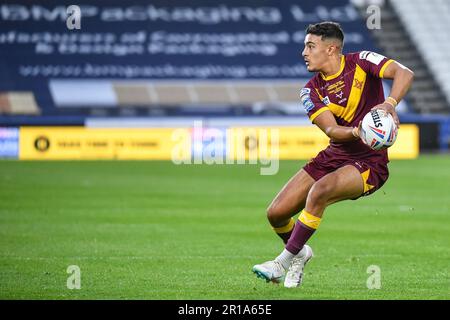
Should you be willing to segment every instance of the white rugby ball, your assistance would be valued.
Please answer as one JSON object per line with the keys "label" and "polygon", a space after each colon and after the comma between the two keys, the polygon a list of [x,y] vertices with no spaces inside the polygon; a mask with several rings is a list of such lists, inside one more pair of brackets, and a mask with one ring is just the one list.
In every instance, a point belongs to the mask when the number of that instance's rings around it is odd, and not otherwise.
{"label": "white rugby ball", "polygon": [[362,121],[360,133],[361,138],[371,149],[376,150],[380,150],[388,148],[394,144],[397,138],[398,130],[391,115],[380,109],[375,109],[366,114]]}

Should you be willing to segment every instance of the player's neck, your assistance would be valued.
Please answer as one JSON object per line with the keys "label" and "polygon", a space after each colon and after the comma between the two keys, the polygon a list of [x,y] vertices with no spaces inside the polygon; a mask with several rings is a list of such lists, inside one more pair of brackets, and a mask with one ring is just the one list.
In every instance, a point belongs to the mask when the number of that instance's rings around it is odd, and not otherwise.
{"label": "player's neck", "polygon": [[333,56],[329,61],[324,67],[321,71],[321,74],[326,78],[336,74],[340,71],[341,67],[342,59],[342,55],[340,54],[336,56]]}

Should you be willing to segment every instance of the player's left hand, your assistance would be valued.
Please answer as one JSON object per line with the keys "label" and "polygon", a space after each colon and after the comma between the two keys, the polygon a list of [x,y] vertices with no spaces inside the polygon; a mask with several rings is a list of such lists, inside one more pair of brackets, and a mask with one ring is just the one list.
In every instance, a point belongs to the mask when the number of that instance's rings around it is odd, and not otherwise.
{"label": "player's left hand", "polygon": [[379,109],[380,109],[386,112],[387,113],[391,114],[391,116],[392,116],[397,128],[399,128],[399,124],[400,124],[398,116],[395,110],[394,106],[388,103],[385,102],[375,106],[370,110]]}
{"label": "player's left hand", "polygon": [[362,121],[360,121],[358,125],[358,127],[355,127],[352,129],[352,133],[355,138],[360,139],[365,143],[366,142],[362,139],[361,138],[360,134],[362,125]]}

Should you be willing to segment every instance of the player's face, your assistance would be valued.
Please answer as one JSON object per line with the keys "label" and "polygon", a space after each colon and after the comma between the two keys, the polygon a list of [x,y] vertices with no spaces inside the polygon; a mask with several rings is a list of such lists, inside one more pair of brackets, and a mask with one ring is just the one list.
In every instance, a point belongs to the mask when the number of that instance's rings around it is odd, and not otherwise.
{"label": "player's face", "polygon": [[306,63],[307,69],[310,72],[318,72],[322,70],[322,68],[328,60],[329,56],[327,53],[328,46],[327,42],[323,41],[320,36],[309,34],[307,34],[304,41],[305,45],[302,55]]}

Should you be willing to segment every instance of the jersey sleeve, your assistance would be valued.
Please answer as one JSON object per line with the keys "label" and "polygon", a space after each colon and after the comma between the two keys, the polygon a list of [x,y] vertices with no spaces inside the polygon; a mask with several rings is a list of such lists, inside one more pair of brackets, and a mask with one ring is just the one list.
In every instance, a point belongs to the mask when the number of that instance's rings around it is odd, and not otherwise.
{"label": "jersey sleeve", "polygon": [[311,121],[312,123],[315,118],[325,111],[329,109],[325,103],[321,100],[318,93],[312,84],[309,82],[305,87],[301,89],[300,93],[300,97],[302,105]]}
{"label": "jersey sleeve", "polygon": [[373,77],[382,78],[384,77],[384,72],[388,65],[392,63],[394,60],[388,58],[380,54],[374,52],[368,51],[361,51],[363,52],[356,53],[354,58],[356,59],[356,63],[366,72],[373,76]]}

